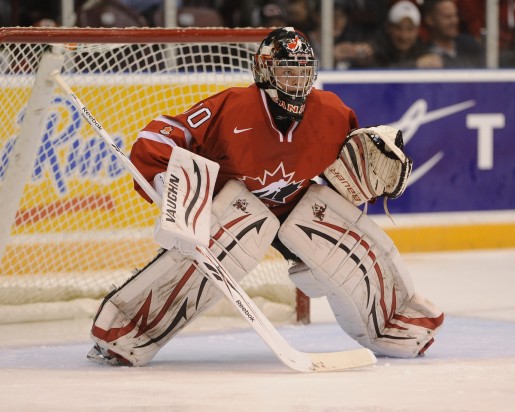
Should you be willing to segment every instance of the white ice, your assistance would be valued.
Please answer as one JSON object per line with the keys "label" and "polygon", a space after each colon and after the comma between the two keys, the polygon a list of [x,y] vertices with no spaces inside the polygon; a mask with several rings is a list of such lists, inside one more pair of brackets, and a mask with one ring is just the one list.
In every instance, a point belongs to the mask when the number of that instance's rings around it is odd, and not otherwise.
{"label": "white ice", "polygon": [[[215,330],[218,319],[203,320],[175,338],[163,349],[149,366],[140,368],[115,368],[94,364],[84,358],[91,345],[88,336],[90,320],[0,325],[0,411],[153,411],[195,412],[202,411],[267,411],[312,412],[393,411],[418,412],[429,411],[492,412],[515,411],[515,250],[504,250],[405,255],[418,291],[431,299],[447,313],[445,325],[425,357],[409,360],[379,358],[376,366],[342,372],[324,373],[297,373],[284,366],[253,331],[238,321]],[[292,346],[303,351],[334,351],[359,347],[338,328],[323,299],[313,303],[313,323],[306,326],[279,326],[279,330]]]}

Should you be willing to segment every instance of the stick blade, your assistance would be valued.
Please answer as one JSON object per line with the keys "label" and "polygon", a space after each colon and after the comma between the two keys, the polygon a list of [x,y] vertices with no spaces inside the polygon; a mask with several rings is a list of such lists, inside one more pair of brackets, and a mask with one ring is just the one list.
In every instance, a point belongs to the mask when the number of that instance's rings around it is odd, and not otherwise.
{"label": "stick blade", "polygon": [[320,353],[309,353],[311,361],[312,371],[319,372],[340,371],[374,365],[377,361],[375,356],[369,349],[363,348],[340,352]]}

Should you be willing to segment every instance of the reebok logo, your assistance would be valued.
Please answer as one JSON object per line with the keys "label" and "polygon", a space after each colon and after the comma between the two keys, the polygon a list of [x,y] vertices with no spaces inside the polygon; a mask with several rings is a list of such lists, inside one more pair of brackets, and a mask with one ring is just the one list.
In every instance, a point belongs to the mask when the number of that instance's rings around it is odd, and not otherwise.
{"label": "reebok logo", "polygon": [[233,131],[235,135],[236,134],[242,133],[246,131],[252,130],[252,128],[238,129],[236,126]]}

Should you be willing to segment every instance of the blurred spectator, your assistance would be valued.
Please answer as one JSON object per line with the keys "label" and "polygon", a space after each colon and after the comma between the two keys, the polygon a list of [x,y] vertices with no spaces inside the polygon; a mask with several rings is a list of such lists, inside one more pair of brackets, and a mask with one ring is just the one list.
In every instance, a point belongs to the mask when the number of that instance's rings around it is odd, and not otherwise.
{"label": "blurred spectator", "polygon": [[11,21],[12,17],[11,12],[12,14],[11,4],[10,0],[0,0],[0,27],[6,27],[13,26],[13,25]]}
{"label": "blurred spectator", "polygon": [[[181,16],[178,10],[178,16],[177,27],[185,27],[197,25],[196,21],[203,20],[209,17],[211,10],[214,17],[220,11],[219,8],[227,1],[219,0],[177,0],[176,5],[179,10],[185,10],[184,14]],[[150,26],[156,27],[160,27],[164,26],[164,0],[119,0],[120,3],[143,17],[147,21]],[[218,18],[213,24],[200,24],[199,26],[225,26],[229,25],[224,21],[221,25]],[[191,14],[192,18],[187,17]]]}
{"label": "blurred spectator", "polygon": [[500,63],[500,67],[515,67],[515,0],[500,0]]}
{"label": "blurred spectator", "polygon": [[[349,17],[349,7],[345,1],[339,0],[334,1],[334,24],[333,28],[334,48],[334,67],[338,69],[359,68],[369,67],[372,62],[373,50],[372,46],[365,31],[360,26],[353,24]],[[315,29],[307,33],[308,37],[317,57],[321,59],[321,6],[320,1],[315,9],[314,18],[316,25]]]}
{"label": "blurred spectator", "polygon": [[[176,19],[176,27],[221,27],[226,25],[224,18],[217,9],[208,7],[198,6],[185,6],[177,8]],[[159,6],[154,12],[154,15],[152,21],[153,26],[159,27],[163,27],[166,25],[165,18],[165,11],[163,6]]]}
{"label": "blurred spectator", "polygon": [[419,33],[421,21],[421,15],[417,6],[411,1],[403,0],[397,2],[390,8],[385,26],[384,32],[379,35],[374,43],[374,66],[386,68],[443,68],[443,61],[441,56],[429,52],[427,47],[420,38]]}
{"label": "blurred spectator", "polygon": [[[515,0],[499,0],[499,41],[500,67],[515,67]],[[485,0],[455,0],[459,10],[462,30],[472,35],[479,41],[483,42],[486,32],[486,15]]]}
{"label": "blurred spectator", "polygon": [[[126,7],[143,16],[147,22],[153,22],[154,12],[160,7],[164,0],[119,0],[120,3]],[[177,2],[180,3],[180,1]]]}
{"label": "blurred spectator", "polygon": [[260,20],[260,11],[263,4],[263,0],[218,0],[216,7],[223,17],[228,27],[238,27],[261,26],[262,24]]}
{"label": "blurred spectator", "polygon": [[460,33],[459,28],[459,22],[458,9],[454,0],[425,0],[423,10],[424,20],[428,29],[429,37],[429,47],[430,51],[441,56],[446,68],[462,68],[485,67],[485,59],[480,45],[471,35]]}
{"label": "blurred spectator", "polygon": [[26,0],[22,2],[19,2],[18,21],[18,25],[23,26],[57,26],[60,21],[60,1],[56,0],[51,0],[44,2],[33,0]]}
{"label": "blurred spectator", "polygon": [[147,20],[134,9],[124,5],[118,0],[89,0],[83,4],[77,11],[76,24],[79,27],[143,27],[148,26]]}
{"label": "blurred spectator", "polygon": [[409,1],[415,5],[416,5],[419,10],[420,10],[424,3],[424,0],[389,0],[389,8],[399,1]]}
{"label": "blurred spectator", "polygon": [[[422,16],[421,23],[419,29],[419,35],[422,41],[427,43],[429,37],[427,27],[424,20],[423,16]],[[416,5],[418,9],[421,14],[422,15],[422,11],[424,3],[424,0],[407,0],[409,1],[415,5]],[[390,7],[391,7],[396,3],[400,1],[405,1],[403,0],[390,0]]]}
{"label": "blurred spectator", "polygon": [[[455,0],[459,10],[460,26],[461,32],[466,33],[474,37],[477,41],[481,42],[485,25],[486,13],[485,4],[485,0]],[[500,0],[501,3],[504,0]]]}
{"label": "blurred spectator", "polygon": [[34,23],[33,26],[36,27],[57,27],[58,25],[56,21],[52,19],[48,18],[42,18]]}
{"label": "blurred spectator", "polygon": [[[144,12],[150,8],[154,8],[162,4],[164,0],[120,0],[120,4],[121,3],[130,8],[140,13]],[[178,7],[182,1],[178,1]]]}
{"label": "blurred spectator", "polygon": [[385,22],[390,3],[390,0],[344,0],[347,7],[350,20],[357,26],[359,26],[366,30],[375,32],[382,27]]}
{"label": "blurred spectator", "polygon": [[[289,26],[291,26],[305,34],[315,29],[317,25],[314,17],[315,13],[314,6],[310,0],[286,0],[285,6],[286,18]],[[316,3],[320,6],[320,1]]]}
{"label": "blurred spectator", "polygon": [[287,26],[288,23],[286,19],[285,14],[282,9],[278,4],[272,3],[267,3],[261,7],[260,14],[260,25],[264,27],[282,27]]}

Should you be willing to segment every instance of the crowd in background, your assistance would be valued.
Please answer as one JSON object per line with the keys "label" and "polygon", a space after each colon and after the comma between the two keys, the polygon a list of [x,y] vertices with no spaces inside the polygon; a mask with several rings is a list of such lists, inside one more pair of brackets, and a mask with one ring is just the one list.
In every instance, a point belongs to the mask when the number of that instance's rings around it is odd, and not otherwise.
{"label": "crowd in background", "polygon": [[[334,0],[334,68],[339,69],[378,68],[478,68],[485,67],[485,41],[486,19],[485,0]],[[293,26],[307,36],[319,58],[321,47],[321,0],[178,0],[177,26],[219,25],[230,27],[264,27]],[[119,27],[124,25],[157,27],[163,25],[163,0],[76,0],[77,26]],[[33,0],[25,0],[14,13],[8,6],[17,2],[1,0],[2,26],[16,25],[25,26],[60,25],[60,1],[56,0],[44,2]],[[515,0],[499,0],[499,67],[515,67]],[[102,9],[125,13],[124,18],[103,18]],[[202,11],[209,11],[202,21]],[[88,19],[88,14],[95,16],[95,20]]]}

